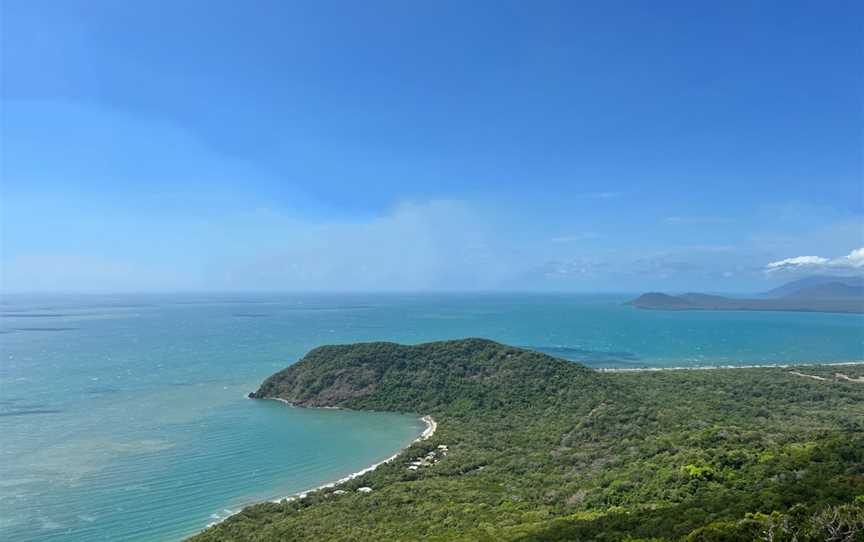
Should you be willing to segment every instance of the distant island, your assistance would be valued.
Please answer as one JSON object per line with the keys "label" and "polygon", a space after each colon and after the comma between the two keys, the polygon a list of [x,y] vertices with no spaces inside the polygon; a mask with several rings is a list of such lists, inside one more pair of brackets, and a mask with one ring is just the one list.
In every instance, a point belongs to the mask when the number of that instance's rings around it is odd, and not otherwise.
{"label": "distant island", "polygon": [[286,500],[254,505],[191,538],[195,542],[232,541],[475,541],[708,541],[770,540],[861,540],[864,518],[864,365],[636,372],[598,372],[569,361],[483,339],[468,339],[407,346],[383,342],[317,347],[298,362],[266,379],[251,398],[276,399],[298,406],[406,412],[434,417],[438,428],[391,460],[357,477]]}
{"label": "distant island", "polygon": [[688,293],[680,295],[672,295],[655,292],[644,294],[627,303],[641,309],[664,310],[735,310],[864,313],[864,280],[860,277],[823,277],[819,276],[798,280],[787,284],[754,298],[736,298],[698,293]]}

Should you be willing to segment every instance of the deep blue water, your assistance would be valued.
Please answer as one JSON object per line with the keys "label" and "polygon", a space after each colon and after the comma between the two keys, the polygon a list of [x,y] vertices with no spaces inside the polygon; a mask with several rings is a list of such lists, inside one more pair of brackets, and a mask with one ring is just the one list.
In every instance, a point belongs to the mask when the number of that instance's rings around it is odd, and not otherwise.
{"label": "deep blue water", "polygon": [[166,296],[68,296],[3,298],[0,313],[0,540],[171,540],[191,533],[247,503],[291,494],[341,477],[387,457],[416,437],[423,427],[415,415],[294,409],[274,402],[250,401],[243,397],[264,378],[320,344],[383,340],[411,343],[476,335],[540,350],[597,367],[633,367],[850,361],[864,359],[864,315],[748,312],[651,312],[621,306],[626,296],[496,294],[448,295],[188,295]]}

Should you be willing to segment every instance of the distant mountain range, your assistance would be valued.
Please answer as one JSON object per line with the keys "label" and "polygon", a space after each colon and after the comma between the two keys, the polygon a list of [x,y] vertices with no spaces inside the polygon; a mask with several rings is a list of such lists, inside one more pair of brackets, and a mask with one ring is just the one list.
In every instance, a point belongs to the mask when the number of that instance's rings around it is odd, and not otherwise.
{"label": "distant mountain range", "polygon": [[813,276],[793,281],[765,293],[766,297],[779,298],[795,297],[802,298],[827,298],[864,296],[864,277],[855,276],[851,277],[819,276]]}
{"label": "distant mountain range", "polygon": [[697,293],[674,295],[653,292],[644,294],[628,303],[636,308],[658,310],[739,310],[864,313],[864,277],[847,277],[813,276],[791,282],[753,298],[737,298]]}

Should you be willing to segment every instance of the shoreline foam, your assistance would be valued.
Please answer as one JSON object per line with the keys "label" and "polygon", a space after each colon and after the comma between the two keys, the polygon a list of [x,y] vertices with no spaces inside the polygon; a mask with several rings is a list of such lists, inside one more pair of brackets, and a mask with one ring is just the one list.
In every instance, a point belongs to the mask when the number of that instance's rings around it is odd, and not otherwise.
{"label": "shoreline foam", "polygon": [[308,494],[319,490],[332,488],[359,477],[378,468],[380,466],[395,460],[406,449],[412,444],[432,437],[437,429],[437,424],[431,416],[426,415],[420,418],[427,426],[422,433],[409,444],[391,456],[381,461],[348,475],[333,482],[326,483],[311,489],[268,501],[274,503],[305,498]]}
{"label": "shoreline foam", "polygon": [[[217,520],[207,524],[200,532],[220,523],[241,512],[246,507],[265,502],[278,503],[285,501],[291,501],[305,498],[309,494],[319,490],[333,488],[373,471],[382,465],[393,461],[414,443],[428,439],[433,436],[439,426],[432,416],[425,415],[420,418],[427,426],[420,435],[390,457],[346,476],[335,481],[326,483],[310,489],[267,501],[260,501],[244,505],[239,509]],[[306,407],[297,407],[288,401],[280,398],[271,398],[266,399],[278,401],[295,408],[308,408]],[[339,407],[313,407],[311,408],[339,409]]]}

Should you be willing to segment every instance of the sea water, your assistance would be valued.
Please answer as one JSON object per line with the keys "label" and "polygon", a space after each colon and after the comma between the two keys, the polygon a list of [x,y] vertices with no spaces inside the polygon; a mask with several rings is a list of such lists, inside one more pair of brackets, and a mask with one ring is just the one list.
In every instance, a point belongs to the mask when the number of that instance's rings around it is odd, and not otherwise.
{"label": "sea water", "polygon": [[417,415],[292,408],[274,401],[253,401],[245,398],[265,377],[299,359],[307,350],[323,344],[381,340],[409,343],[477,336],[538,350],[595,367],[617,368],[838,362],[864,359],[864,319],[863,315],[765,312],[661,312],[637,310],[622,304],[628,297],[545,294],[351,295],[185,294],[122,296],[5,296],[0,310],[0,539],[41,541],[126,540],[178,540],[250,503],[289,495],[340,478],[386,458],[415,439],[424,427]]}

